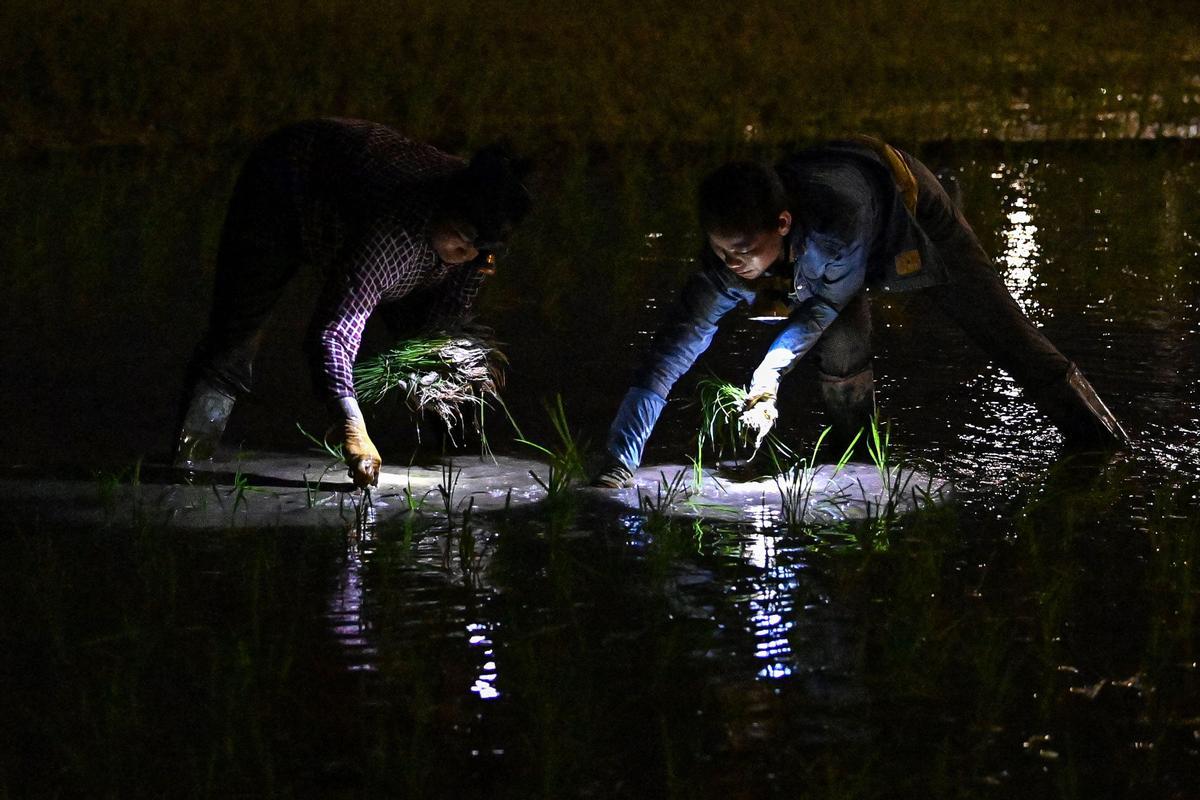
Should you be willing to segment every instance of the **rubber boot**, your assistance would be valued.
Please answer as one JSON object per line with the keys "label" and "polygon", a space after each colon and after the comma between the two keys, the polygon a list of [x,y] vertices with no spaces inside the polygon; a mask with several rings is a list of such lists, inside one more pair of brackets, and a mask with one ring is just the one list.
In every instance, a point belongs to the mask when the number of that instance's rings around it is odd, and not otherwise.
{"label": "rubber boot", "polygon": [[838,459],[860,432],[852,458],[867,458],[867,444],[872,419],[875,413],[875,399],[873,369],[868,367],[858,373],[848,377],[840,377],[821,374],[819,378],[821,391],[830,420],[832,429],[823,444],[824,455],[828,458]]}
{"label": "rubber boot", "polygon": [[193,467],[201,462],[211,460],[225,428],[236,398],[202,380],[194,388],[179,431],[174,460],[175,466]]}
{"label": "rubber boot", "polygon": [[1105,449],[1126,447],[1131,443],[1128,436],[1118,421],[1099,397],[1090,383],[1073,362],[1066,375],[1054,383],[1029,392],[1030,399],[1050,418],[1063,434],[1069,447],[1083,448],[1094,447]]}

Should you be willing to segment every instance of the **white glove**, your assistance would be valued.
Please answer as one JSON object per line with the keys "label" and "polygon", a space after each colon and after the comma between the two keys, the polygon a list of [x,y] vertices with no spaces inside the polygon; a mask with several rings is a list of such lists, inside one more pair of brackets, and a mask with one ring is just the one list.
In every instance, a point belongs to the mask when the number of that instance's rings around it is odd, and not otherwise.
{"label": "white glove", "polygon": [[755,452],[759,449],[772,428],[778,416],[775,397],[773,393],[763,393],[748,396],[743,405],[743,409],[739,417],[739,422],[744,433],[754,437],[754,444]]}

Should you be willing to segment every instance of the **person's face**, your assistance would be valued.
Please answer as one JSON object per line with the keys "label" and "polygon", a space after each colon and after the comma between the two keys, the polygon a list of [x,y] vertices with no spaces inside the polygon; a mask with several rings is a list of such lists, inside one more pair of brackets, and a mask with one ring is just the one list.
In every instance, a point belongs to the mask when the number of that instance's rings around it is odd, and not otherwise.
{"label": "person's face", "polygon": [[474,246],[475,230],[470,224],[446,222],[436,226],[431,236],[431,244],[438,256],[444,263],[454,265],[461,264],[474,260],[479,254],[478,249]]}
{"label": "person's face", "polygon": [[707,235],[710,247],[729,269],[745,280],[752,280],[762,275],[768,268],[782,257],[785,238],[791,229],[792,217],[789,211],[785,210],[779,215],[775,229],[752,232],[709,231]]}

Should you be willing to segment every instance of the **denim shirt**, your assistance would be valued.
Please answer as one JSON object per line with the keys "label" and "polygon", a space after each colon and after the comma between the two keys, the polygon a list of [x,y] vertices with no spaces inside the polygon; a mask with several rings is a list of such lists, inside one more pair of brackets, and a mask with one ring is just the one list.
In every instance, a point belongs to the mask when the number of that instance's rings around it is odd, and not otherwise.
{"label": "denim shirt", "polygon": [[[780,380],[813,346],[845,306],[861,291],[867,279],[868,261],[882,224],[877,185],[857,167],[838,158],[807,166],[801,181],[789,181],[793,196],[793,229],[787,240],[793,288],[787,299],[791,312],[750,378],[750,393],[778,392]],[[640,464],[644,447],[673,386],[709,346],[722,318],[741,303],[753,304],[756,294],[754,282],[744,281],[724,265],[706,245],[699,259],[701,268],[689,279],[664,325],[659,329],[648,355],[621,404],[608,434],[608,453],[632,470]]]}

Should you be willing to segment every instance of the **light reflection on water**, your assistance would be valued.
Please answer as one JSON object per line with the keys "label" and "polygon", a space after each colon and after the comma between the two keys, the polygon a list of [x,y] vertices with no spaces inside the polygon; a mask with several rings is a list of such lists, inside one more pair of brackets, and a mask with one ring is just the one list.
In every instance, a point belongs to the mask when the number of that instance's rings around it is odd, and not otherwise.
{"label": "light reflection on water", "polygon": [[[417,615],[405,622],[420,637],[425,623],[420,614],[421,607],[439,608],[466,631],[466,661],[473,664],[473,678],[462,687],[463,693],[488,701],[501,697],[494,639],[500,623],[482,616],[495,589],[485,580],[491,553],[488,530],[435,527],[430,519],[416,535],[412,553],[401,560],[401,571],[412,578],[403,582],[403,596]],[[373,505],[347,529],[345,557],[333,582],[325,616],[331,633],[343,652],[348,671],[375,674],[381,671],[377,619],[384,610],[378,604],[396,599],[386,594],[395,588],[379,586],[379,576],[394,567],[389,562],[396,557],[395,544],[382,541]],[[473,538],[472,559],[457,558],[464,535]],[[464,587],[475,600],[465,606],[460,599],[449,600],[457,591],[456,587]],[[448,630],[442,633],[450,643],[460,637]]]}
{"label": "light reflection on water", "polygon": [[[876,364],[882,409],[894,419],[898,445],[955,481],[964,520],[913,585],[935,584],[940,598],[912,604],[912,626],[898,613],[888,619],[898,632],[872,630],[872,622],[905,587],[863,578],[872,569],[901,575],[936,547],[930,531],[890,553],[835,552],[781,529],[779,508],[760,504],[751,523],[672,543],[668,535],[650,533],[637,513],[577,514],[570,537],[549,532],[545,518],[529,519],[503,534],[475,531],[477,566],[465,571],[455,556],[457,538],[435,527],[406,544],[371,526],[349,543],[316,611],[349,670],[368,682],[367,703],[387,703],[385,681],[444,675],[426,686],[457,741],[479,712],[492,725],[469,752],[499,753],[531,736],[525,725],[536,707],[552,719],[575,701],[603,716],[624,701],[639,719],[678,681],[690,702],[679,728],[715,730],[703,758],[735,748],[730,730],[765,722],[805,727],[806,742],[856,741],[871,734],[868,718],[903,727],[902,711],[879,687],[910,692],[946,735],[992,753],[992,775],[1023,770],[1021,743],[1047,729],[1044,710],[1061,729],[1077,714],[1096,716],[1087,736],[1120,724],[1145,725],[1144,708],[1122,717],[1123,696],[1058,709],[1079,694],[1051,694],[1029,663],[1092,665],[1085,684],[1129,677],[1155,654],[1122,650],[1177,634],[1180,601],[1159,617],[1123,617],[1182,584],[1167,567],[1186,562],[1185,553],[1155,568],[1153,591],[1135,583],[1150,558],[1137,547],[1153,530],[1159,491],[1200,479],[1200,218],[1192,198],[1200,176],[1188,163],[1166,165],[1158,181],[1155,162],[1110,152],[1080,156],[1043,149],[1037,157],[986,154],[964,166],[968,217],[994,249],[997,263],[1017,301],[1086,372],[1138,442],[1134,452],[1113,459],[1125,481],[1107,499],[1116,509],[1069,540],[1030,531],[1040,512],[1032,504],[1060,463],[1060,437],[1014,384],[937,319],[925,319],[900,300],[877,309]],[[655,226],[625,231],[584,270],[571,261],[590,240],[568,241],[563,258],[541,250],[500,275],[484,311],[513,346],[512,402],[522,423],[541,416],[540,400],[562,390],[574,424],[590,427],[597,442],[626,383],[632,353],[644,345],[688,270],[679,254],[695,252],[695,234]],[[54,303],[31,291],[14,305],[29,309],[5,328],[32,341],[37,320],[60,319],[35,331],[48,350],[41,370],[6,369],[4,390],[34,416],[30,436],[71,427],[101,408],[115,427],[154,442],[146,420],[116,420],[122,409],[89,393],[93,384],[123,397],[132,383],[157,392],[163,363],[182,362],[201,314],[192,298],[133,295],[123,316],[57,315]],[[936,657],[939,640],[981,619],[998,631],[995,642],[980,635],[955,671],[917,670],[905,684],[871,659],[890,645],[888,671],[909,651]],[[697,371],[744,383],[771,331],[730,321]],[[781,426],[801,441],[821,425],[823,411],[807,364],[788,377]],[[153,358],[111,360],[121,347],[95,347],[98,380],[77,361],[79,342],[108,327],[117,342],[137,341],[129,330],[162,330]],[[691,451],[698,413],[674,399],[651,446],[652,457],[665,463]],[[77,385],[79,408],[54,426],[37,417],[60,403],[24,401],[61,395],[61,385]],[[517,266],[545,272],[564,288],[552,303],[533,297]],[[146,401],[165,431],[173,387]],[[262,404],[247,404],[245,430],[271,424]],[[571,642],[555,660],[541,648],[561,628]],[[727,690],[728,708],[700,707],[714,684]],[[638,263],[618,292],[614,286],[622,252]],[[18,271],[35,287],[54,284],[35,266]],[[415,651],[432,654],[407,673],[394,665]],[[602,688],[615,674],[630,697],[605,695]],[[770,744],[790,760],[796,739],[780,736]],[[979,686],[957,687],[958,672],[979,670]],[[508,550],[516,566],[497,567],[492,548]],[[570,220],[582,197],[550,211]],[[754,687],[782,700],[756,706]],[[1061,502],[1086,505],[1094,496],[1085,491]],[[61,364],[87,373],[65,383]],[[89,263],[52,249],[57,263]],[[922,731],[905,742],[924,756]],[[98,267],[97,283],[121,284]],[[292,442],[295,420],[278,422]],[[180,283],[179,292],[203,293],[196,285]],[[1000,712],[980,698],[994,693]]]}
{"label": "light reflection on water", "polygon": [[745,606],[751,631],[756,641],[755,658],[768,662],[756,673],[759,678],[768,679],[784,678],[792,674],[790,663],[791,650],[788,635],[794,626],[792,603],[793,591],[797,585],[794,566],[780,563],[777,557],[775,534],[755,533],[751,540],[748,561],[761,571],[754,581],[754,590],[738,599]]}
{"label": "light reflection on water", "polygon": [[1033,292],[1037,287],[1037,274],[1041,252],[1036,237],[1038,230],[1033,217],[1036,207],[1030,198],[1029,178],[1019,177],[1010,182],[1009,187],[1016,195],[1011,201],[1011,209],[1006,214],[1008,224],[1003,232],[1005,247],[1003,255],[1003,271],[1006,285],[1023,312],[1036,322],[1041,318],[1042,308],[1033,296]]}
{"label": "light reflection on water", "polygon": [[479,696],[483,700],[493,700],[500,697],[500,693],[496,687],[498,675],[493,644],[491,637],[496,628],[496,623],[469,623],[466,628],[470,635],[468,642],[472,647],[480,649],[482,656],[486,660],[480,667],[480,672],[470,688],[471,692]]}
{"label": "light reflection on water", "polygon": [[[1018,303],[1070,356],[1088,365],[1088,373],[1140,443],[1135,453],[1115,459],[1146,485],[1200,476],[1200,403],[1195,400],[1195,381],[1180,380],[1180,369],[1196,375],[1196,303],[1182,296],[1170,315],[1146,302],[1132,307],[1112,274],[1136,268],[1108,233],[1062,234],[1077,204],[1084,202],[1083,230],[1113,217],[1107,196],[1077,198],[1078,182],[1055,186],[1054,161],[1043,158],[1006,159],[991,167],[974,166],[976,176],[990,175],[997,202],[990,212],[976,187],[971,221],[994,233],[997,264]],[[670,619],[710,624],[685,657],[707,659],[717,654],[718,682],[734,687],[754,682],[803,696],[813,722],[812,741],[843,741],[864,735],[859,710],[868,700],[860,657],[862,619],[840,608],[821,585],[828,577],[814,565],[808,546],[782,531],[780,509],[765,503],[753,509],[752,520],[728,533],[738,545],[715,552],[690,542],[672,557],[665,581],[649,568],[666,544],[641,515],[621,513],[616,521],[627,571],[654,573],[646,583],[669,596]],[[877,368],[884,411],[893,411],[898,441],[912,457],[930,459],[957,484],[964,507],[979,515],[1003,517],[1018,496],[1039,484],[1061,459],[1061,437],[1006,374],[948,335],[937,320],[913,318],[902,301],[880,310],[883,321]],[[516,700],[506,685],[513,673],[504,666],[512,654],[502,615],[485,611],[507,591],[485,564],[470,582],[444,555],[452,547],[438,534],[416,544],[415,560],[425,578],[420,591],[451,623],[448,629],[414,627],[414,635],[444,636],[447,649],[466,631],[466,651],[451,657],[464,665],[453,689],[466,699],[503,706]],[[346,571],[331,602],[333,627],[361,669],[376,668],[369,581],[364,600],[362,565],[376,552],[365,544],[362,553],[349,552]],[[728,324],[701,368],[732,380],[744,379],[771,332],[734,322]],[[614,352],[634,352],[644,347],[675,290],[656,276],[651,291],[633,300],[630,325],[612,327]],[[784,388],[799,404],[784,411],[793,432],[820,419],[819,399],[805,393],[801,368]],[[660,454],[687,447],[689,412],[674,400],[654,443]],[[643,258],[675,271],[671,233],[642,232]],[[1177,293],[1196,292],[1194,252],[1187,268],[1171,265],[1168,285]],[[1176,203],[1165,221],[1176,233],[1169,241],[1172,253],[1190,236],[1184,210]],[[614,520],[583,516],[575,525],[602,539]],[[1156,385],[1164,414],[1143,411],[1143,384]],[[1143,358],[1155,348],[1179,366],[1164,369]],[[757,725],[772,716],[768,710],[745,711],[744,726]],[[930,358],[924,343],[948,337],[940,358]],[[473,599],[468,608],[454,592],[468,583]],[[1122,375],[1138,375],[1138,384],[1122,383]],[[981,570],[990,556],[978,555]]]}
{"label": "light reflection on water", "polygon": [[364,614],[364,604],[366,597],[364,578],[364,547],[369,555],[369,539],[360,542],[357,536],[349,539],[342,568],[336,578],[326,614],[333,635],[347,655],[347,668],[352,671],[373,672],[377,667],[374,658],[378,652],[370,634],[369,614]]}

